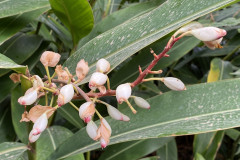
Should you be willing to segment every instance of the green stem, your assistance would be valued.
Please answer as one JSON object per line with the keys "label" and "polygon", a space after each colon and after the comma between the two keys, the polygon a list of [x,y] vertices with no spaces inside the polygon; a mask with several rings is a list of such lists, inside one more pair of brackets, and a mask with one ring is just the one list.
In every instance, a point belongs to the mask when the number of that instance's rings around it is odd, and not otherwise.
{"label": "green stem", "polygon": [[107,80],[107,89],[110,90],[110,81],[108,77]]}
{"label": "green stem", "polygon": [[98,109],[95,110],[97,115],[98,115],[99,119],[102,119],[103,118],[99,112],[96,110]]}
{"label": "green stem", "polygon": [[46,87],[40,87],[43,89],[49,91],[53,93],[56,92],[54,90]]}
{"label": "green stem", "polygon": [[159,78],[155,77],[157,78],[150,78],[142,80],[144,81],[144,82],[158,80],[159,81],[163,81],[163,78]]}
{"label": "green stem", "polygon": [[131,104],[128,100],[124,101],[126,102],[133,113],[136,114],[137,112],[133,107]]}
{"label": "green stem", "polygon": [[51,79],[48,67],[49,66],[45,66],[46,71],[49,83],[51,83]]}
{"label": "green stem", "polygon": [[75,104],[70,101],[70,103],[69,101],[70,105],[78,111],[79,111],[79,109]]}
{"label": "green stem", "polygon": [[41,22],[38,22],[35,34],[38,35],[39,32],[42,24]]}
{"label": "green stem", "polygon": [[90,160],[90,152],[89,150],[86,154],[86,160]]}
{"label": "green stem", "polygon": [[238,136],[238,137],[234,142],[232,148],[231,157],[230,155],[230,160],[234,160],[235,153],[239,142],[240,142],[240,136]]}
{"label": "green stem", "polygon": [[45,93],[45,105],[48,106],[48,98],[46,90]]}
{"label": "green stem", "polygon": [[52,107],[54,99],[54,95],[52,94],[51,100],[50,103],[50,107]]}

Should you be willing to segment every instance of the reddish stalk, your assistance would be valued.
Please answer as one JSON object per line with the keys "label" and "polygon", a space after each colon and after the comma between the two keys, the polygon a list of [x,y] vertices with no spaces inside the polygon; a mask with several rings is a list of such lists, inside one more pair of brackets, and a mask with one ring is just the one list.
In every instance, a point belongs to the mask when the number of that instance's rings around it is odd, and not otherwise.
{"label": "reddish stalk", "polygon": [[173,38],[171,42],[170,41],[170,45],[169,43],[160,54],[156,55],[152,49],[151,48],[151,52],[154,56],[154,59],[144,71],[140,72],[139,76],[137,78],[134,82],[131,83],[131,86],[132,88],[141,83],[142,83],[144,78],[150,73],[152,73],[152,69],[157,63],[160,59],[164,57],[168,57],[167,53],[179,39],[183,38],[181,36],[177,38]]}

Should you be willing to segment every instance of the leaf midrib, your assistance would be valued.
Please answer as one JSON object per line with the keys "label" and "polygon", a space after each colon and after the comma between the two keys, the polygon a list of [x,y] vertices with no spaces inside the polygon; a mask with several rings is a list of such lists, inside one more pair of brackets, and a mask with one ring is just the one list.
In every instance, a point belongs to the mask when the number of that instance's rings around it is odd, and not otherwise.
{"label": "leaf midrib", "polygon": [[[118,137],[129,134],[142,130],[146,130],[146,129],[150,130],[150,128],[155,128],[159,126],[171,123],[183,121],[186,121],[186,117],[182,117],[184,118],[174,119],[176,120],[166,121],[161,123],[153,124],[155,125],[150,125],[140,128],[135,129],[127,132],[124,132],[124,133],[112,136],[110,139],[111,140]],[[217,112],[209,113],[201,115],[197,115],[189,117],[188,116],[188,120],[198,118],[209,116],[212,116],[213,115],[225,113],[232,112],[240,111],[240,108],[238,108],[236,109],[226,110]],[[59,159],[65,158],[76,153],[80,152],[85,149],[95,145],[99,143],[97,142],[96,142],[92,144],[81,148],[81,149],[76,150],[68,154],[58,158]],[[130,140],[134,140],[136,139],[132,139]],[[232,129],[234,127],[233,125]],[[221,129],[226,129],[224,128],[223,128]],[[197,131],[196,133],[198,133]]]}
{"label": "leaf midrib", "polygon": [[20,146],[22,147],[18,147],[5,150],[0,152],[0,155],[2,155],[6,153],[14,151],[19,150],[27,149],[27,146]]}

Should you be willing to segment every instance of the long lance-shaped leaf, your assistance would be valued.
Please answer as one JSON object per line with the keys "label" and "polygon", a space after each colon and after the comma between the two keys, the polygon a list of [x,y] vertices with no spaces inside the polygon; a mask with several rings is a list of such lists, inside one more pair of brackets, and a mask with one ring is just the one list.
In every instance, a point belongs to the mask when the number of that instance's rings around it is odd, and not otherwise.
{"label": "long lance-shaped leaf", "polygon": [[14,0],[5,0],[0,2],[1,9],[0,12],[0,18],[8,17],[11,16],[24,13],[47,7],[50,7],[48,0],[39,0],[35,1],[31,0],[20,0],[22,1]]}
{"label": "long lance-shaped leaf", "polygon": [[[167,34],[176,29],[182,25],[219,8],[225,5],[236,1],[232,0],[186,0],[182,1],[170,0],[153,10],[140,16],[125,22],[118,26],[96,37],[82,47],[66,61],[65,66],[67,66],[70,71],[74,73],[76,65],[80,59],[85,59],[89,63],[91,70],[89,75],[95,70],[95,66],[96,60],[105,57],[111,64],[112,69],[118,65],[126,59],[141,49],[152,43]],[[87,77],[82,83],[86,82],[88,80],[89,76]]]}
{"label": "long lance-shaped leaf", "polygon": [[0,159],[3,160],[13,160],[18,159],[18,157],[22,155],[24,151],[26,151],[28,149],[27,146],[21,143],[11,142],[5,142],[0,144]]}
{"label": "long lance-shaped leaf", "polygon": [[21,73],[25,73],[27,67],[25,66],[16,64],[16,63],[9,58],[2,54],[0,54],[0,68],[5,69],[11,69],[17,72]]}
{"label": "long lance-shaped leaf", "polygon": [[[106,117],[106,119],[112,127],[112,135],[110,139],[110,144],[133,140],[160,137],[194,134],[219,130],[236,127],[240,125],[240,121],[239,117],[240,111],[240,103],[239,105],[240,97],[240,79],[236,79],[232,80],[229,80],[211,83],[205,83],[196,85],[188,86],[186,91],[177,92],[173,90],[162,95],[156,96],[148,100],[151,106],[151,109],[147,111],[143,109],[138,109],[138,113],[135,115],[129,113],[129,108],[127,107],[123,109],[123,113],[129,116],[131,120],[127,122],[116,121]],[[84,152],[95,149],[100,147],[99,142],[95,142],[87,136],[86,129],[83,128],[70,138],[65,141],[48,159],[60,159],[82,152]]]}

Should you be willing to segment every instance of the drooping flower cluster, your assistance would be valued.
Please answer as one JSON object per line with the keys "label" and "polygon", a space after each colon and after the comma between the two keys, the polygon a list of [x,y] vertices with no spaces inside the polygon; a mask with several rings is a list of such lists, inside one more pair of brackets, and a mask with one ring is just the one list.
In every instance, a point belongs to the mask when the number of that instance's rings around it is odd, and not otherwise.
{"label": "drooping flower cluster", "polygon": [[[110,81],[107,74],[110,70],[110,63],[105,59],[99,59],[96,64],[96,70],[90,77],[88,85],[91,91],[86,93],[80,88],[78,86],[83,79],[85,79],[89,71],[88,62],[82,59],[78,62],[75,70],[75,74],[71,74],[67,68],[60,65],[57,65],[61,57],[60,54],[49,51],[45,51],[42,55],[40,59],[46,70],[47,77],[41,78],[37,75],[30,76],[20,75],[32,82],[32,87],[27,90],[24,95],[18,99],[19,104],[24,105],[25,109],[21,121],[29,122],[30,121],[34,123],[33,127],[29,135],[29,140],[31,144],[39,138],[41,134],[47,127],[50,116],[60,107],[68,103],[72,105],[79,112],[79,116],[86,124],[87,122],[86,131],[91,139],[95,140],[99,140],[102,148],[104,148],[109,144],[112,131],[110,124],[101,116],[96,107],[98,102],[106,106],[109,116],[115,120],[124,121],[130,121],[130,118],[115,107],[99,99],[102,96],[116,96],[116,100],[119,104],[126,103],[135,115],[137,112],[130,102],[131,97],[137,106],[144,109],[150,109],[150,103],[143,98],[134,95],[133,89],[137,84],[148,81],[160,81],[167,87],[172,90],[178,91],[182,91],[186,90],[184,83],[179,79],[172,77],[156,77],[145,79],[147,74],[161,74],[162,70],[156,71],[151,71],[155,62],[153,61],[143,72],[139,66],[139,77],[134,82],[121,84],[114,91],[110,87]],[[169,41],[165,49],[170,49],[175,42],[186,35],[192,35],[204,42],[210,49],[221,48],[220,42],[222,41],[222,37],[226,35],[226,31],[215,27],[203,27],[203,25],[197,22],[193,22],[184,26],[177,31]],[[78,98],[84,99],[87,101],[80,105],[80,107],[75,106],[71,99],[77,99]],[[44,106],[37,104],[37,99],[45,95],[46,104]],[[157,56],[154,52],[154,59],[158,60],[162,57],[167,57],[165,50]],[[95,114],[99,117],[100,123],[98,127],[93,120]],[[51,77],[49,72],[48,67],[56,67],[55,72]],[[20,80],[19,75],[12,75],[12,79],[17,82]],[[51,93],[52,97],[50,104],[48,102],[48,93]],[[27,107],[33,105],[33,107],[26,109]],[[52,104],[56,104],[54,108]],[[176,36],[182,34],[178,37]]]}

